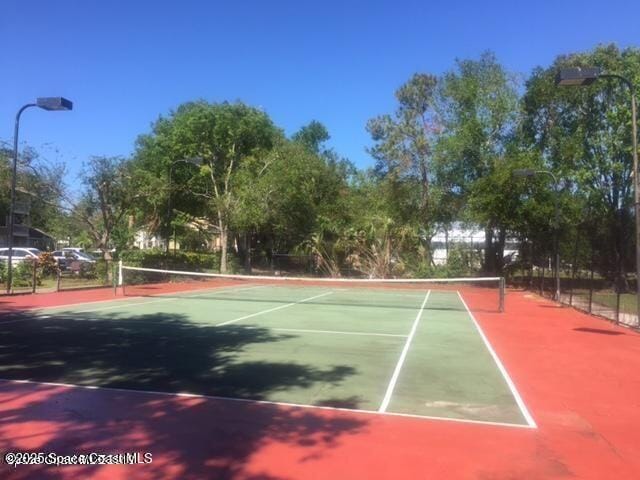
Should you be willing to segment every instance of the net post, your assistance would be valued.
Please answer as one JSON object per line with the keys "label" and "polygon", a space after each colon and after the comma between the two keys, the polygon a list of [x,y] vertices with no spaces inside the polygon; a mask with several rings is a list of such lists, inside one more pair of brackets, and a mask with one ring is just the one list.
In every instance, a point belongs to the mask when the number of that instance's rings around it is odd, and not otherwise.
{"label": "net post", "polygon": [[121,287],[122,289],[122,294],[124,295],[123,275],[123,264],[122,260],[118,260],[118,280],[117,285]]}
{"label": "net post", "polygon": [[505,279],[504,277],[500,277],[499,282],[499,312],[502,313],[505,311]]}
{"label": "net post", "polygon": [[113,287],[114,292],[114,296],[117,296],[117,293],[118,279],[116,275],[116,266],[115,262],[112,262],[111,267],[111,279]]}

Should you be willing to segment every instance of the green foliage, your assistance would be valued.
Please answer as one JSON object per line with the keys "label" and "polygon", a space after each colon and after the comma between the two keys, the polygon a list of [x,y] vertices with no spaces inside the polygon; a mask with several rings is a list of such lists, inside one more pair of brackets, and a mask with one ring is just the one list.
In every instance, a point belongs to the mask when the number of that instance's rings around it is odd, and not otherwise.
{"label": "green foliage", "polygon": [[[27,287],[33,287],[34,262],[30,259],[26,259],[18,263],[13,264],[12,273],[12,284],[14,288]],[[7,280],[8,274],[8,266],[7,262],[0,262],[0,269],[2,272],[1,279],[4,284]],[[42,271],[38,268],[36,268],[36,285],[40,285],[42,278]]]}
{"label": "green foliage", "polygon": [[[166,237],[171,231],[172,212],[164,213],[170,195],[174,207],[195,218],[204,216],[216,231],[221,243],[221,270],[226,271],[229,230],[237,200],[238,172],[246,168],[245,163],[260,162],[271,150],[275,141],[282,135],[265,112],[239,102],[214,104],[203,101],[184,103],[166,118],[161,118],[154,124],[152,134],[139,137],[135,166],[139,174],[137,184],[148,193],[138,207],[142,217],[157,227],[164,226],[163,232]],[[199,169],[189,168],[185,159],[200,158],[202,163]],[[165,187],[169,185],[168,178],[173,172],[171,190]],[[173,189],[173,180],[180,188]],[[177,163],[182,163],[181,170],[177,169]]]}
{"label": "green foliage", "polygon": [[458,60],[454,69],[444,75],[438,93],[438,111],[444,128],[438,139],[435,158],[437,182],[452,206],[459,207],[458,211],[448,211],[448,217],[481,225],[485,231],[486,237],[484,269],[488,271],[501,271],[505,239],[513,217],[513,209],[518,197],[517,192],[508,187],[510,172],[521,155],[515,145],[518,114],[518,99],[515,81],[502,66],[491,52],[486,52],[477,60]]}
{"label": "green foliage", "polygon": [[293,141],[302,145],[311,152],[317,154],[321,154],[322,144],[330,139],[329,132],[323,124],[314,120],[302,128],[291,137]]}
{"label": "green foliage", "polygon": [[427,230],[431,229],[432,222],[436,221],[441,211],[438,203],[433,201],[432,184],[434,176],[433,167],[433,151],[435,139],[440,128],[439,122],[435,114],[435,94],[438,80],[434,76],[425,74],[416,74],[396,91],[398,106],[393,115],[382,115],[372,119],[367,124],[367,129],[375,143],[369,152],[376,160],[375,172],[389,181],[391,185],[406,182],[414,187],[418,196],[413,198],[397,197],[398,207],[406,210],[407,202],[412,204],[410,210],[413,214],[411,221]]}
{"label": "green foliage", "polygon": [[[60,164],[54,164],[40,157],[38,153],[31,147],[21,148],[19,154],[17,172],[16,201],[29,204],[29,220],[30,226],[54,234],[64,215],[64,210],[61,205],[64,187],[63,183],[64,173],[64,166]],[[9,209],[11,187],[11,169],[13,152],[9,149],[0,147],[0,225],[3,225]]]}
{"label": "green foliage", "polygon": [[131,183],[131,165],[129,161],[121,157],[111,157],[97,156],[91,158],[85,163],[82,178],[84,190],[79,201],[74,204],[72,211],[73,216],[85,224],[95,246],[104,252],[104,256],[106,260],[110,259],[110,249],[114,247],[114,238],[118,240],[119,247],[123,245],[122,232],[127,230],[126,216],[131,210],[133,202],[139,195]]}
{"label": "green foliage", "polygon": [[[154,249],[155,250],[131,250],[121,252],[120,258],[126,266],[136,266],[150,268],[154,268],[200,272],[219,272],[220,268],[220,253],[186,252],[180,251],[167,253],[163,251]],[[230,263],[231,271],[237,270],[236,262],[232,260]]]}
{"label": "green foliage", "polygon": [[[552,170],[562,179],[565,200],[563,206],[565,230],[581,229],[589,231],[588,242],[598,263],[599,270],[608,276],[622,276],[624,271],[632,268],[633,257],[630,253],[633,232],[632,213],[633,205],[630,97],[627,87],[620,81],[602,79],[585,88],[556,87],[554,83],[555,74],[559,68],[571,66],[597,66],[607,72],[621,75],[640,86],[640,49],[634,48],[620,49],[613,45],[602,45],[588,52],[558,56],[551,66],[535,70],[527,83],[527,88],[522,100],[523,109],[522,130],[524,143],[531,146],[538,153],[545,168]],[[574,235],[565,236],[565,240],[570,240]]]}
{"label": "green foliage", "polygon": [[56,277],[59,273],[60,269],[56,260],[53,256],[51,252],[44,252],[39,256],[38,267],[43,277]]}

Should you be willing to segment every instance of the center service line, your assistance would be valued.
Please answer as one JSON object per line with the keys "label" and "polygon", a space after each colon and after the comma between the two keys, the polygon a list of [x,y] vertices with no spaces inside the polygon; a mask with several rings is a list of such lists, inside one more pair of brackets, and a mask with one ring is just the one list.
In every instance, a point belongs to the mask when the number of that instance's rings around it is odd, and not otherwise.
{"label": "center service line", "polygon": [[417,315],[398,361],[388,386],[383,400],[378,410],[379,413],[384,413],[389,405],[395,386],[410,346],[412,340],[416,331],[426,304],[432,290],[428,290]]}
{"label": "center service line", "polygon": [[228,325],[236,322],[257,316],[279,310],[286,308],[309,301],[318,298],[329,295],[334,293],[333,291],[329,291],[322,294],[310,297],[294,302],[258,312],[234,319],[217,324],[216,327]]}

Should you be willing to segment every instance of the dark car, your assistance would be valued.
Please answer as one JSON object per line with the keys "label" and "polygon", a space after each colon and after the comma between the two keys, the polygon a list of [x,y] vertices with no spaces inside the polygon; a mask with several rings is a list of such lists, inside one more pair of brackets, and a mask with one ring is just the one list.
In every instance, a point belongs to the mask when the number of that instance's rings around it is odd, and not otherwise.
{"label": "dark car", "polygon": [[85,265],[95,264],[95,259],[86,253],[67,250],[52,251],[52,254],[58,263],[61,270],[70,270],[78,273]]}

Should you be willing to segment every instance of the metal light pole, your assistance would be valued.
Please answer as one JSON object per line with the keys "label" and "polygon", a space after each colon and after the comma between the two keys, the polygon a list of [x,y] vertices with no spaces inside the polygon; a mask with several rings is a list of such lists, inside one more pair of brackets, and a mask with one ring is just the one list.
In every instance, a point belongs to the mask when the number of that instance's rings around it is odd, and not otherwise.
{"label": "metal light pole", "polygon": [[636,247],[636,299],[637,307],[636,312],[638,321],[640,326],[640,186],[640,181],[638,178],[638,150],[637,109],[636,92],[634,84],[627,78],[617,74],[603,72],[599,67],[590,67],[588,68],[570,68],[560,69],[556,77],[556,85],[569,86],[582,86],[589,85],[601,78],[613,78],[618,80],[627,86],[630,92],[631,102],[632,128],[633,185],[634,189],[635,233]]}
{"label": "metal light pole", "polygon": [[[179,163],[189,163],[197,166],[202,165],[203,161],[202,157],[194,157],[190,158],[182,159],[171,162],[169,169],[168,176],[168,183],[169,191],[167,209],[167,228],[169,228],[171,222],[172,216],[172,175],[174,166]],[[176,249],[175,245],[176,243],[175,230],[174,226],[173,234],[174,248],[174,255]],[[168,235],[167,237],[166,248],[165,250],[168,255],[169,252],[169,246]]]}
{"label": "metal light pole", "polygon": [[73,105],[72,102],[62,97],[44,97],[36,99],[36,103],[26,104],[19,109],[16,115],[14,131],[13,157],[10,204],[7,242],[8,252],[7,281],[6,292],[11,294],[12,286],[12,258],[14,223],[14,216],[16,188],[17,173],[18,151],[19,125],[21,114],[27,109],[31,107],[38,107],[48,111],[67,110],[72,110]]}
{"label": "metal light pole", "polygon": [[554,198],[554,208],[555,212],[554,219],[554,230],[555,284],[555,289],[554,300],[560,301],[560,264],[559,241],[560,215],[559,198],[560,198],[559,185],[557,178],[551,171],[544,170],[522,169],[517,169],[513,171],[513,176],[518,177],[531,178],[540,175],[548,175],[553,179],[555,193]]}

